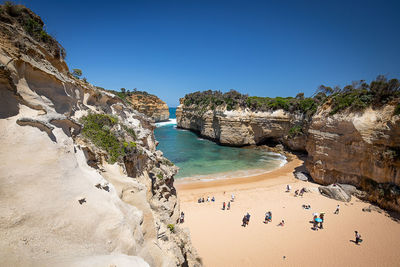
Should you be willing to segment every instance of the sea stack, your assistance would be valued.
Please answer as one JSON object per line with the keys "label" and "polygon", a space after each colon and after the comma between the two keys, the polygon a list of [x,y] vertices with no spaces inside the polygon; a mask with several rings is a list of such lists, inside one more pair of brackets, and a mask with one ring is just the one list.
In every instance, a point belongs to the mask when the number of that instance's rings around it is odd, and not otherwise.
{"label": "sea stack", "polygon": [[160,99],[156,96],[142,91],[134,91],[126,98],[132,105],[134,109],[154,119],[155,122],[160,122],[169,120],[169,109],[166,103]]}

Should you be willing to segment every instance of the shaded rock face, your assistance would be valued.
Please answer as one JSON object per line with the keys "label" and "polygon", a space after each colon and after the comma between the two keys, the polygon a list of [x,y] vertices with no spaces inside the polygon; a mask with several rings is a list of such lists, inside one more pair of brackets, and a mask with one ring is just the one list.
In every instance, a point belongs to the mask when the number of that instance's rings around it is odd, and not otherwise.
{"label": "shaded rock face", "polygon": [[210,139],[224,145],[238,146],[253,145],[258,145],[272,143],[282,143],[292,150],[305,151],[305,136],[290,137],[289,132],[292,127],[302,122],[303,118],[302,114],[291,114],[282,110],[267,112],[235,111],[229,111],[222,109],[202,111],[195,107],[185,107],[181,104],[176,110],[177,126],[181,128],[188,129],[198,132],[202,136]]}
{"label": "shaded rock face", "polygon": [[134,93],[127,100],[132,104],[134,109],[152,118],[157,122],[166,121],[169,119],[169,109],[166,103],[160,99],[156,96],[148,94]]}
{"label": "shaded rock face", "polygon": [[337,114],[333,116],[328,116],[329,109],[319,111],[313,118],[309,128],[306,148],[309,156],[306,162],[306,166],[314,180],[321,184],[340,183],[348,183],[361,188],[369,193],[368,198],[386,208],[400,210],[400,195],[398,191],[400,184],[400,116],[393,116],[394,105],[387,105],[379,110],[366,109],[362,114]]}
{"label": "shaded rock face", "polygon": [[[54,52],[57,47],[51,47],[34,39],[25,33],[18,16],[0,15],[0,114],[0,163],[0,250],[0,266],[98,266],[98,264],[125,266],[175,266],[179,265],[200,266],[196,253],[191,244],[189,234],[177,225],[173,234],[168,228],[167,224],[175,224],[180,212],[175,189],[173,185],[173,177],[177,171],[156,147],[153,131],[155,126],[153,120],[127,106],[113,94],[97,90],[94,86],[73,78],[68,72],[68,68],[62,58]],[[114,126],[118,138],[123,138],[135,144],[135,148],[129,150],[115,164],[111,164],[107,152],[98,147],[82,134],[84,128],[81,118],[90,114],[112,115],[119,123]],[[27,16],[33,13],[24,9],[23,14]]]}

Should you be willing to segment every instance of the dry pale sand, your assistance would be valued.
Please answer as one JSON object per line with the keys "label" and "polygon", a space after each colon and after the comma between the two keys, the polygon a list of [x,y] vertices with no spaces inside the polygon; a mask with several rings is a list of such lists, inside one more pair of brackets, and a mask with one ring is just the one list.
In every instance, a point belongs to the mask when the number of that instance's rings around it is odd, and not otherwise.
{"label": "dry pale sand", "polygon": [[[181,209],[186,213],[184,226],[190,229],[192,240],[206,266],[400,266],[400,224],[384,214],[376,212],[363,212],[362,208],[370,205],[353,197],[351,202],[345,203],[323,197],[316,191],[318,185],[297,180],[293,175],[294,168],[303,164],[301,160],[295,159],[278,170],[258,176],[209,182],[183,183],[178,181],[176,185],[181,202]],[[312,218],[312,213],[326,211],[324,229],[313,231],[309,222]],[[304,187],[316,190],[302,197],[294,197],[293,191]],[[222,210],[222,202],[230,199],[231,193],[236,194],[235,202],[231,203],[231,210]],[[364,241],[359,247],[353,242],[355,229],[359,231]],[[197,204],[197,198],[215,196],[216,202]],[[245,228],[241,226],[243,217],[247,211],[251,214],[249,226]],[[269,210],[273,212],[272,223],[264,224],[264,213]],[[286,184],[292,185],[292,193],[284,193]],[[333,215],[337,204],[341,205],[340,214]],[[311,210],[302,210],[302,204],[311,204]],[[282,218],[286,223],[284,227],[276,226]]]}

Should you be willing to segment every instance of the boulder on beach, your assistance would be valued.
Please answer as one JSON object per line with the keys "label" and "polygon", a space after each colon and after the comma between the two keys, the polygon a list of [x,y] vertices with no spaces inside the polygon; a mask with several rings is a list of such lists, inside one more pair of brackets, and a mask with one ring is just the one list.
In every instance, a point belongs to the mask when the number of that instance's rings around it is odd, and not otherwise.
{"label": "boulder on beach", "polygon": [[306,173],[299,171],[298,171],[294,173],[294,176],[298,179],[302,181],[308,181],[310,180],[308,175]]}
{"label": "boulder on beach", "polygon": [[353,195],[356,194],[357,190],[357,188],[355,186],[347,184],[336,184],[339,186],[349,195]]}
{"label": "boulder on beach", "polygon": [[351,199],[351,195],[346,193],[346,191],[344,190],[339,186],[335,184],[333,184],[326,186],[322,186],[318,187],[319,192],[323,195],[330,198],[345,202],[349,202]]}

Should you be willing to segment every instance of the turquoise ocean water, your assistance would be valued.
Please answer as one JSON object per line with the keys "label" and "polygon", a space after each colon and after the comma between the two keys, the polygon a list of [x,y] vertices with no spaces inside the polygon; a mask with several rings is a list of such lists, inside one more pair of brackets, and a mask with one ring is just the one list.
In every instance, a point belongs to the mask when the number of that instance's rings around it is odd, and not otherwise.
{"label": "turquoise ocean water", "polygon": [[156,124],[155,136],[157,141],[159,141],[158,149],[164,152],[165,156],[180,168],[176,178],[190,177],[207,179],[253,175],[277,168],[285,163],[285,159],[281,155],[254,149],[239,148],[223,146],[218,145],[211,141],[202,139],[195,134],[187,130],[176,129],[176,125],[175,108],[170,108],[170,121]]}

